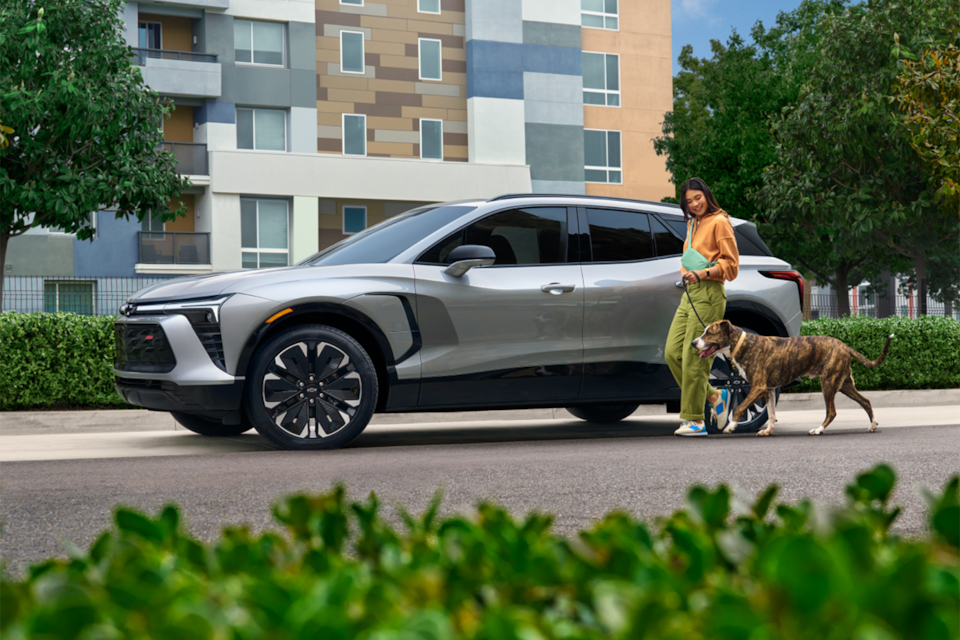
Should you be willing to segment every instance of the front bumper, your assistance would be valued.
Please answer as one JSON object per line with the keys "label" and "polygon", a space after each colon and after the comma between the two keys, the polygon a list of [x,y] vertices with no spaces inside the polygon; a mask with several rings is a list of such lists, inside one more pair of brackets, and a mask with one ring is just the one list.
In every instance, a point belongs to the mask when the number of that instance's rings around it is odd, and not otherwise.
{"label": "front bumper", "polygon": [[244,383],[241,379],[232,383],[206,386],[195,385],[183,386],[167,381],[117,378],[114,385],[119,395],[130,404],[152,410],[188,413],[215,420],[220,420],[233,414],[240,415]]}

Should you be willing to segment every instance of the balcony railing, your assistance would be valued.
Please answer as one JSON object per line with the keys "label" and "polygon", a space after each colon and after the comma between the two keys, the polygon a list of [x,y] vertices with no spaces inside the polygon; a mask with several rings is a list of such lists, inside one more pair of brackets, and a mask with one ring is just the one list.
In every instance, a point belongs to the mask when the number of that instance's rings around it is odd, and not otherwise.
{"label": "balcony railing", "polygon": [[209,175],[207,161],[207,145],[200,143],[172,142],[165,142],[160,145],[163,150],[173,153],[177,163],[177,170],[179,174],[194,175]]}
{"label": "balcony railing", "polygon": [[182,232],[165,232],[139,231],[139,264],[160,264],[197,265],[210,264],[209,243],[209,233]]}
{"label": "balcony railing", "polygon": [[132,58],[135,64],[139,66],[145,66],[147,58],[212,63],[217,63],[217,55],[209,53],[192,52],[172,50],[152,49],[144,48],[132,48],[133,54]]}

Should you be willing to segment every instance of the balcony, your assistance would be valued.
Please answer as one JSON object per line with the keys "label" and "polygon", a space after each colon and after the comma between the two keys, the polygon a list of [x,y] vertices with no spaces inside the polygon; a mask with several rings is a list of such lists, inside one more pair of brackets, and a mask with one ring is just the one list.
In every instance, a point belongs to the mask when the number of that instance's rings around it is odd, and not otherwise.
{"label": "balcony", "polygon": [[217,61],[217,54],[170,50],[139,48],[132,48],[132,64],[142,67],[141,72],[146,84],[161,94],[178,97],[191,97],[218,98],[221,94],[221,66]]}
{"label": "balcony", "polygon": [[160,145],[163,150],[173,153],[177,164],[177,172],[181,174],[195,176],[205,176],[209,175],[207,160],[207,145],[199,143],[173,142],[165,142]]}
{"label": "balcony", "polygon": [[210,240],[210,233],[184,232],[165,232],[139,231],[139,259],[134,270],[138,273],[209,273],[211,269],[209,246]]}

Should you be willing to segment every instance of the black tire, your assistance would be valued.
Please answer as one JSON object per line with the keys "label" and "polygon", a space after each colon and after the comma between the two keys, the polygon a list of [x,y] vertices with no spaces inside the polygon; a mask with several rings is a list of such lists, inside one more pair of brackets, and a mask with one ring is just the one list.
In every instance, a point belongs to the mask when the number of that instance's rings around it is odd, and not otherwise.
{"label": "black tire", "polygon": [[573,407],[567,407],[566,410],[574,416],[578,418],[589,422],[608,423],[618,422],[634,413],[640,404],[605,404],[603,405],[593,405]]}
{"label": "black tire", "polygon": [[332,327],[320,325],[302,325],[284,331],[271,339],[257,350],[248,371],[244,402],[247,416],[260,434],[282,448],[299,450],[332,449],[344,446],[360,434],[371,419],[377,403],[378,383],[374,364],[362,346],[348,334]]}
{"label": "black tire", "polygon": [[[710,384],[718,389],[725,387],[730,388],[730,411],[728,419],[750,392],[750,386],[742,376],[734,373],[730,362],[717,356],[714,361],[710,374]],[[766,424],[768,417],[766,406],[766,398],[759,400],[746,410],[739,423],[735,433],[756,433]],[[711,405],[707,402],[705,408],[707,430],[709,434],[717,434],[721,433],[711,415]],[[747,333],[758,334],[758,332],[746,327],[742,327]],[[775,392],[775,402],[779,400],[780,390],[778,387]]]}
{"label": "black tire", "polygon": [[249,421],[245,419],[245,416],[241,418],[241,423],[237,425],[227,425],[223,424],[219,421],[211,420],[195,415],[177,412],[170,412],[174,419],[183,427],[197,434],[209,437],[221,437],[238,436],[253,428]]}

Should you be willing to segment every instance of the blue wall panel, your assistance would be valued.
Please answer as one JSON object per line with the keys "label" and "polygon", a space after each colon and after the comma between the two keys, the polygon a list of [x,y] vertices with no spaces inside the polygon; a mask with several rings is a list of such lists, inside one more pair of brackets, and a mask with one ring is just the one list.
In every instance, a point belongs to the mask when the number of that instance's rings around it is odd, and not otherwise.
{"label": "blue wall panel", "polygon": [[582,52],[578,49],[566,47],[470,40],[466,42],[467,62],[467,98],[483,97],[517,99],[524,100],[523,72],[549,73],[582,77]]}
{"label": "blue wall panel", "polygon": [[209,100],[206,100],[202,106],[194,109],[194,124],[198,126],[208,122],[228,124],[235,124],[236,112],[236,107],[235,103]]}
{"label": "blue wall panel", "polygon": [[135,267],[139,254],[138,237],[137,233],[141,227],[140,222],[133,218],[129,220],[116,218],[113,211],[99,211],[97,223],[97,237],[92,241],[74,240],[74,276],[112,276],[129,277],[135,275]]}

